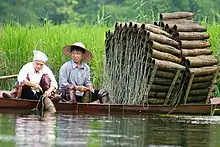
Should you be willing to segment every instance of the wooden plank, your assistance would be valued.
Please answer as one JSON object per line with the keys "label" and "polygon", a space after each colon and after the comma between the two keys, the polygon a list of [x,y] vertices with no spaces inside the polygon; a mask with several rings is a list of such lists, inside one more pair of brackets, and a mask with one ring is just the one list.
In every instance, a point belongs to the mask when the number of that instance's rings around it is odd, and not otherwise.
{"label": "wooden plank", "polygon": [[6,76],[0,76],[0,80],[6,79],[17,78],[18,75],[10,75]]}
{"label": "wooden plank", "polygon": [[182,70],[178,69],[174,78],[172,82],[168,92],[165,99],[164,104],[165,105],[166,105],[169,99],[174,87],[179,76],[181,71]]}
{"label": "wooden plank", "polygon": [[149,92],[150,92],[151,85],[153,84],[154,77],[155,77],[158,66],[156,64],[153,68],[153,69],[151,73],[151,77],[147,86],[145,93],[145,101],[147,102]]}
{"label": "wooden plank", "polygon": [[214,75],[212,82],[212,84],[209,89],[206,100],[206,104],[210,103],[209,102],[209,100],[211,96],[212,91],[213,91],[216,80],[217,77],[219,72],[219,68],[218,68]]}
{"label": "wooden plank", "polygon": [[189,82],[187,88],[184,98],[184,104],[186,104],[188,96],[189,95],[192,84],[194,76],[193,72],[190,76]]}

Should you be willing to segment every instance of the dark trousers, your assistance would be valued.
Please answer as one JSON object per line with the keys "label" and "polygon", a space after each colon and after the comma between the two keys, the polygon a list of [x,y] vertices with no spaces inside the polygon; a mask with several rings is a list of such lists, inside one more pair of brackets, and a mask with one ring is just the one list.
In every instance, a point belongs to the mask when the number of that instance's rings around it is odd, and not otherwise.
{"label": "dark trousers", "polygon": [[34,93],[31,88],[32,87],[26,86],[28,85],[23,85],[22,88],[20,98],[23,99],[38,100],[42,94],[50,88],[50,85],[51,79],[50,79],[48,74],[43,74],[42,76],[39,84],[43,90],[43,92],[38,92]]}
{"label": "dark trousers", "polygon": [[32,87],[27,86],[23,86],[22,88],[21,99],[27,99],[34,100],[38,100],[42,94],[42,92],[38,92],[34,93],[31,88]]}
{"label": "dark trousers", "polygon": [[93,93],[89,91],[85,92],[86,93],[82,96],[79,96],[75,94],[76,100],[76,102],[88,102],[86,101],[91,102],[93,102],[99,99],[98,93],[99,91],[99,89],[95,89],[94,93]]}

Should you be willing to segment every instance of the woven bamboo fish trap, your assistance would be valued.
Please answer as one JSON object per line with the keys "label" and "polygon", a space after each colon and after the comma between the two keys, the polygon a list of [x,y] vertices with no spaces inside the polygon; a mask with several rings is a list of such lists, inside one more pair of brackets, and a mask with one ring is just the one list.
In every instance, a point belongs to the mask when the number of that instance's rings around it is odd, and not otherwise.
{"label": "woven bamboo fish trap", "polygon": [[106,32],[105,49],[106,55],[105,70],[105,74],[108,84],[105,83],[104,87],[110,91],[113,102],[123,104],[155,104],[174,105],[182,103],[208,103],[219,71],[218,62],[216,58],[212,54],[210,47],[211,43],[206,40],[210,37],[208,33],[206,33],[207,28],[202,26],[192,19],[195,15],[195,13],[187,12],[177,12],[173,13],[164,13],[160,14],[160,21],[153,24],[143,24],[135,22],[122,23],[116,22],[114,30]]}

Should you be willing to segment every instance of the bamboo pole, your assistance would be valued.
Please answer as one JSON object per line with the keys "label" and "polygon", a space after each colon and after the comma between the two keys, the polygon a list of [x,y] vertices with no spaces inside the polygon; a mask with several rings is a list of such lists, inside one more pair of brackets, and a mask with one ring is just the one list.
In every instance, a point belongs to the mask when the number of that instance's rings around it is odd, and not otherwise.
{"label": "bamboo pole", "polygon": [[179,76],[181,71],[182,70],[178,69],[172,82],[169,89],[165,99],[164,104],[165,106],[167,104],[169,99],[174,87]]}
{"label": "bamboo pole", "polygon": [[188,56],[188,57],[192,56],[207,55],[211,55],[212,54],[212,50],[208,48],[205,48],[201,49],[181,49],[183,57],[184,56]]}
{"label": "bamboo pole", "polygon": [[219,68],[218,68],[214,75],[211,86],[209,87],[207,96],[206,101],[205,103],[208,104],[209,102],[209,100],[211,96],[212,91],[213,91],[215,83],[216,83],[216,79],[219,73]]}
{"label": "bamboo pole", "polygon": [[177,19],[185,19],[188,18],[186,19],[192,18],[197,14],[190,12],[175,12],[173,13],[161,13],[160,16],[160,20],[164,20]]}
{"label": "bamboo pole", "polygon": [[9,75],[7,76],[0,76],[0,80],[4,80],[2,79],[6,80],[5,79],[17,78],[18,75]]}
{"label": "bamboo pole", "polygon": [[190,77],[187,88],[184,98],[184,104],[186,104],[189,93],[191,88],[194,76],[194,74],[191,74]]}

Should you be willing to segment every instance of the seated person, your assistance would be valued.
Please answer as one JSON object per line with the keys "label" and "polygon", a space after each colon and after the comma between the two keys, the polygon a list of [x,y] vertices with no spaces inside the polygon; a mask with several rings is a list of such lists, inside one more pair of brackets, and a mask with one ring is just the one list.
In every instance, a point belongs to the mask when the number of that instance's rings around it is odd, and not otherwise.
{"label": "seated person", "polygon": [[57,82],[52,72],[48,67],[46,64],[48,58],[43,52],[36,50],[33,51],[34,56],[33,61],[26,64],[22,67],[19,73],[17,78],[18,82],[18,84],[15,88],[13,92],[11,93],[11,97],[18,97],[24,99],[38,100],[43,93],[46,97],[51,97],[54,91],[58,86]]}
{"label": "seated person", "polygon": [[62,65],[60,69],[59,76],[59,83],[61,94],[62,97],[71,102],[92,102],[98,100],[98,98],[101,103],[105,102],[109,102],[109,98],[107,97],[108,93],[105,91],[102,92],[98,89],[94,89],[91,81],[90,72],[90,67],[84,62],[86,62],[92,59],[92,55],[90,51],[89,52],[81,42],[78,42],[71,45],[68,45],[63,48],[63,53],[67,56],[71,58],[73,60],[68,61]]}

